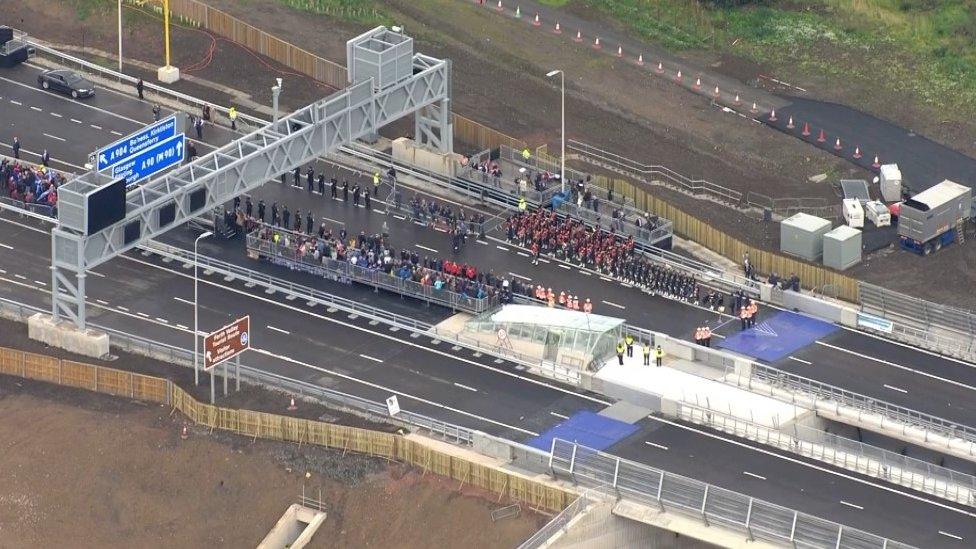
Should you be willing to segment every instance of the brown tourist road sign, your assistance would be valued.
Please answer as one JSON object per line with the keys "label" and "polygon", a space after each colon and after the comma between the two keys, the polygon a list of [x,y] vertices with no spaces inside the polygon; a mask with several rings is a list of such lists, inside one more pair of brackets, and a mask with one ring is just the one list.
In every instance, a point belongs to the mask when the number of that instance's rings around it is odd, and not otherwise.
{"label": "brown tourist road sign", "polygon": [[219,364],[238,355],[250,347],[249,316],[245,316],[205,336],[204,349],[205,354],[204,369],[208,371]]}

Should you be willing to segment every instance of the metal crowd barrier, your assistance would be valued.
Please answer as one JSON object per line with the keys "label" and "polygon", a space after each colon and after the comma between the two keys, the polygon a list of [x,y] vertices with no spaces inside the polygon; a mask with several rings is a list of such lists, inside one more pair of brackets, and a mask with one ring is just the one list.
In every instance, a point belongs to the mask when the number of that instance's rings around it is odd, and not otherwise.
{"label": "metal crowd barrier", "polygon": [[742,494],[635,462],[626,460],[560,439],[553,439],[550,460],[550,472],[557,478],[563,477],[580,485],[590,487],[609,486],[621,497],[637,503],[698,518],[707,525],[715,524],[746,533],[750,539],[760,538],[775,543],[804,547],[843,549],[910,549],[908,545],[812,516]]}
{"label": "metal crowd barrier", "polygon": [[575,500],[529,538],[517,547],[517,549],[540,549],[547,546],[548,542],[561,531],[564,531],[572,520],[579,515],[585,512],[589,506],[590,501],[587,495],[589,491],[585,491]]}

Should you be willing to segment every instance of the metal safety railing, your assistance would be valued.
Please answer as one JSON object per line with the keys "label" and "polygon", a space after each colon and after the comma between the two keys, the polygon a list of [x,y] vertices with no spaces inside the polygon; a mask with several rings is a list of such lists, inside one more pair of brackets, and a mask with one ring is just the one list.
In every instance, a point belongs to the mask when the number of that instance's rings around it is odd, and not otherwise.
{"label": "metal safety railing", "polygon": [[445,289],[439,289],[375,269],[366,268],[347,262],[324,257],[317,260],[306,254],[299,255],[293,248],[282,243],[277,244],[252,232],[246,236],[247,249],[252,253],[264,258],[273,263],[288,267],[293,270],[300,270],[341,282],[353,282],[396,293],[402,296],[415,298],[429,303],[441,305],[454,310],[460,310],[475,314],[479,314],[498,306],[499,302],[497,296],[478,298]]}
{"label": "metal safety railing", "polygon": [[586,512],[590,505],[591,500],[588,496],[589,490],[584,490],[579,497],[570,504],[530,537],[517,547],[520,549],[539,549],[547,546],[557,534],[564,533],[572,521],[578,516]]}
{"label": "metal safety railing", "polygon": [[566,479],[587,487],[610,486],[621,498],[661,510],[678,513],[698,519],[707,525],[718,525],[744,533],[751,539],[761,539],[780,544],[790,544],[796,547],[845,549],[909,549],[908,545],[777,505],[700,481],[620,458],[574,443],[554,438],[551,449],[550,470],[554,477]]}

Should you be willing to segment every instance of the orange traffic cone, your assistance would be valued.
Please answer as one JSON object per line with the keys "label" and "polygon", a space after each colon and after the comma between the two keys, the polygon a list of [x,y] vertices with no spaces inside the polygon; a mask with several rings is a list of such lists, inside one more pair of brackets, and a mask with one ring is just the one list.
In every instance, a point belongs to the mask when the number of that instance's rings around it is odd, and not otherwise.
{"label": "orange traffic cone", "polygon": [[517,6],[514,16],[517,18],[521,18],[521,15],[520,6]]}
{"label": "orange traffic cone", "polygon": [[826,142],[826,137],[825,132],[822,128],[819,132],[817,139],[817,142],[822,143]]}
{"label": "orange traffic cone", "polygon": [[872,164],[872,168],[879,169],[881,165],[880,160],[878,155],[874,155],[874,160]]}
{"label": "orange traffic cone", "polygon": [[759,112],[759,110],[756,102],[753,102],[750,111],[754,114]]}
{"label": "orange traffic cone", "polygon": [[841,142],[840,138],[837,138],[835,142],[834,149],[836,151],[840,151],[842,148]]}
{"label": "orange traffic cone", "polygon": [[618,46],[617,54],[617,57],[622,57],[623,55],[622,46]]}
{"label": "orange traffic cone", "polygon": [[560,25],[561,24],[557,21],[554,28],[553,32],[556,34],[561,34],[562,32]]}
{"label": "orange traffic cone", "polygon": [[637,64],[640,66],[644,66],[644,62],[642,54],[639,54],[639,56],[637,60]]}
{"label": "orange traffic cone", "polygon": [[188,439],[188,430],[186,425],[184,424],[182,428],[181,434],[180,437],[183,441]]}
{"label": "orange traffic cone", "polygon": [[770,114],[769,116],[769,120],[770,122],[774,122],[778,120],[778,119],[776,116],[775,110],[773,109]]}
{"label": "orange traffic cone", "polygon": [[289,406],[287,408],[288,411],[295,411],[297,410],[297,406],[293,397],[292,399],[291,397]]}
{"label": "orange traffic cone", "polygon": [[659,61],[659,62],[657,65],[656,71],[658,74],[662,74],[664,72],[663,63]]}
{"label": "orange traffic cone", "polygon": [[676,74],[675,79],[680,82],[682,79],[682,73],[680,69],[678,69]]}
{"label": "orange traffic cone", "polygon": [[601,49],[602,47],[602,45],[600,43],[600,38],[598,37],[596,37],[593,46],[596,49]]}
{"label": "orange traffic cone", "polygon": [[862,154],[860,151],[859,147],[856,147],[854,153],[853,152],[853,157],[854,159],[858,159],[862,158]]}
{"label": "orange traffic cone", "polygon": [[701,88],[701,80],[699,76],[698,79],[697,77],[694,86],[693,84],[693,89],[698,90]]}
{"label": "orange traffic cone", "polygon": [[496,8],[497,12],[498,10],[499,12],[504,10],[502,3],[502,0],[498,0]]}
{"label": "orange traffic cone", "polygon": [[580,30],[578,30],[576,35],[574,39],[574,41],[578,43],[583,41]]}
{"label": "orange traffic cone", "polygon": [[718,86],[716,86],[713,92],[713,95],[715,98],[719,98],[721,94]]}
{"label": "orange traffic cone", "polygon": [[541,26],[540,16],[539,16],[538,12],[537,12],[532,23],[533,26],[537,27]]}
{"label": "orange traffic cone", "polygon": [[741,100],[739,94],[736,94],[734,100],[734,104],[737,106],[741,105]]}
{"label": "orange traffic cone", "polygon": [[806,136],[810,136],[811,134],[808,122],[805,122],[803,128],[801,132],[801,135]]}
{"label": "orange traffic cone", "polygon": [[795,127],[794,121],[792,116],[790,116],[786,127],[789,129],[794,129]]}

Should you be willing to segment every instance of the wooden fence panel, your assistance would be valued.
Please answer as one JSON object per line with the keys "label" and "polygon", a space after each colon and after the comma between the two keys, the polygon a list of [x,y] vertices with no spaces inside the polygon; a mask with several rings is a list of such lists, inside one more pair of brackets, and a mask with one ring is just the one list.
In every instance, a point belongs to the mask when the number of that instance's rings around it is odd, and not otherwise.
{"label": "wooden fence panel", "polygon": [[52,357],[30,353],[26,353],[25,358],[25,365],[26,377],[37,380],[44,381],[48,381],[57,383],[59,379],[59,359]]}
{"label": "wooden fence panel", "polygon": [[0,373],[14,375],[24,375],[25,371],[25,352],[18,350],[4,348],[0,350]]}

